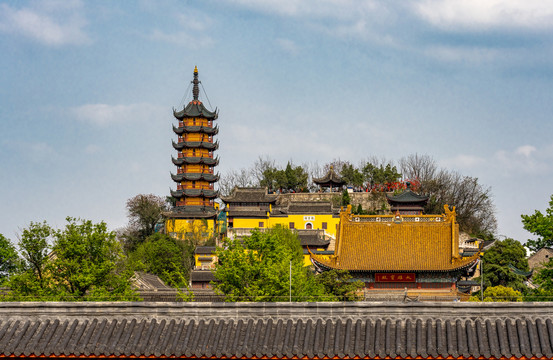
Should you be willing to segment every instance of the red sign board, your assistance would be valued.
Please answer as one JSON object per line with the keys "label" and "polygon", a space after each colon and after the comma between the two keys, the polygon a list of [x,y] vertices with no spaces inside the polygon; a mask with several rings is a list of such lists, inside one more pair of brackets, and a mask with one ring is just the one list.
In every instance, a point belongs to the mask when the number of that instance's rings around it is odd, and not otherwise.
{"label": "red sign board", "polygon": [[415,282],[415,273],[376,273],[375,276],[375,282]]}

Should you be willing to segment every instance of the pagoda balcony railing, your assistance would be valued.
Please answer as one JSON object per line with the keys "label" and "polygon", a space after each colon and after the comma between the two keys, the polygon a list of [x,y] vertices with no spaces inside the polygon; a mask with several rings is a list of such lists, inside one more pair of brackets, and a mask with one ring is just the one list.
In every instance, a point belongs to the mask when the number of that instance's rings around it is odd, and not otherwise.
{"label": "pagoda balcony railing", "polygon": [[214,186],[213,185],[207,186],[191,185],[185,186],[181,185],[177,185],[177,190],[194,189],[201,189],[210,190],[214,190]]}
{"label": "pagoda balcony railing", "polygon": [[205,265],[195,266],[194,265],[194,270],[211,270],[215,269],[215,264],[203,264]]}
{"label": "pagoda balcony railing", "polygon": [[[178,158],[188,157],[190,156],[184,156],[186,155],[181,152],[180,151],[177,155]],[[208,151],[208,156],[206,157],[213,158],[213,153],[211,150],[209,153]],[[192,156],[195,157],[202,157],[200,156]]]}
{"label": "pagoda balcony railing", "polygon": [[176,206],[196,206],[213,207],[214,205],[214,201],[204,202],[201,203],[203,204],[186,204],[186,201],[176,201]]}
{"label": "pagoda balcony railing", "polygon": [[[447,221],[445,217],[441,215],[400,215],[400,222],[442,222]],[[397,222],[398,220],[396,216],[394,215],[362,216],[352,215],[352,220],[355,222]]]}
{"label": "pagoda balcony railing", "polygon": [[195,174],[214,174],[214,170],[211,168],[208,170],[202,170],[201,172],[197,172],[192,170],[183,169],[179,167],[178,169],[177,167],[177,174],[185,173],[189,172]]}
{"label": "pagoda balcony railing", "polygon": [[[211,120],[209,120],[207,124],[207,126],[212,127],[213,125],[213,121]],[[185,126],[183,121],[179,121],[179,127],[183,127]]]}
{"label": "pagoda balcony railing", "polygon": [[[178,137],[178,141],[179,143],[184,142],[190,141],[191,142],[195,142],[199,140],[195,139],[187,139],[187,137],[179,136]],[[213,142],[213,135],[212,137],[211,135],[207,137],[207,139],[202,138],[200,141],[203,142]]]}
{"label": "pagoda balcony railing", "polygon": [[267,206],[252,206],[234,205],[235,204],[231,205],[230,204],[229,209],[232,211],[269,211],[269,207]]}

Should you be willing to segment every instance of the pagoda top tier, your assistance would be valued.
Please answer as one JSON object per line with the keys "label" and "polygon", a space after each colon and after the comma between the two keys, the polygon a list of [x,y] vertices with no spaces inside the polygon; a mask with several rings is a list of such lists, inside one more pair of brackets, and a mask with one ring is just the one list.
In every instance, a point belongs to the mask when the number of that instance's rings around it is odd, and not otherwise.
{"label": "pagoda top tier", "polygon": [[187,117],[202,117],[207,119],[214,120],[218,118],[218,114],[217,109],[213,111],[208,110],[199,99],[199,86],[200,82],[198,78],[198,70],[195,66],[194,73],[194,77],[192,82],[193,86],[193,100],[191,101],[180,111],[173,110],[174,117],[180,120]]}

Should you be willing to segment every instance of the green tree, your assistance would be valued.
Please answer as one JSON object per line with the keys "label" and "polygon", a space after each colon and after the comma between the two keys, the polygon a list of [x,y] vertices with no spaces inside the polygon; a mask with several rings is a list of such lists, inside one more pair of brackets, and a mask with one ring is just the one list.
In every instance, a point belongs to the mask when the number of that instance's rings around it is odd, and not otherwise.
{"label": "green tree", "polygon": [[132,254],[131,259],[136,269],[157,275],[167,284],[174,287],[182,287],[187,285],[190,271],[193,265],[193,257],[194,247],[190,241],[177,240],[163,234],[156,233],[147,238]]}
{"label": "green tree", "polygon": [[151,194],[139,194],[128,200],[126,206],[128,212],[129,224],[122,231],[119,235],[119,237],[126,251],[131,252],[149,236],[153,234],[155,230],[155,226],[160,220],[164,211],[168,210],[168,199]]}
{"label": "green tree", "polygon": [[274,167],[270,167],[263,170],[261,174],[261,178],[259,182],[259,185],[263,187],[267,187],[270,192],[273,192],[277,190],[279,186],[278,172],[279,170]]}
{"label": "green tree", "polygon": [[18,267],[19,263],[19,258],[16,250],[14,246],[9,239],[5,238],[1,233],[0,236],[0,285],[7,279],[9,275],[15,272]]}
{"label": "green tree", "polygon": [[343,180],[349,185],[356,186],[356,187],[363,186],[364,181],[364,177],[362,173],[355,167],[351,164],[349,163],[345,163],[342,167],[341,172],[340,174]]}
{"label": "green tree", "polygon": [[377,165],[367,162],[361,171],[365,182],[371,186],[379,184],[383,184],[396,182],[400,179],[402,175],[398,171],[396,167],[390,163]]}
{"label": "green tree", "polygon": [[349,193],[347,189],[343,189],[342,194],[341,200],[341,204],[342,206],[346,206],[350,204],[351,203],[351,199]]}
{"label": "green tree", "polygon": [[70,298],[79,299],[101,299],[124,300],[136,298],[136,294],[131,289],[131,279],[133,272],[126,266],[123,254],[114,232],[108,231],[106,223],[102,222],[94,224],[89,220],[79,220],[68,217],[67,224],[64,229],[55,232],[53,250],[55,255],[49,266],[53,282],[60,293],[65,294]]}
{"label": "green tree", "polygon": [[292,274],[292,301],[314,301],[334,298],[330,296],[325,296],[324,288],[320,283],[316,282],[313,275],[303,264],[303,252],[296,234],[290,230],[282,227],[277,227],[264,232],[254,231],[251,236],[243,239],[225,240],[223,247],[217,249],[217,256],[219,260],[214,275],[219,282],[214,284],[217,291],[225,295],[226,301],[288,301],[290,294],[290,265]]}
{"label": "green tree", "polygon": [[523,297],[523,301],[528,302],[548,302],[553,301],[553,291],[551,290],[547,290],[540,287],[539,288],[533,289],[529,289],[525,292]]}
{"label": "green tree", "polygon": [[307,185],[308,175],[306,171],[300,166],[294,166],[289,161],[284,171],[277,175],[277,180],[280,184],[280,188],[290,191],[301,192],[307,190]]}
{"label": "green tree", "polygon": [[549,202],[549,206],[544,214],[537,210],[531,215],[521,215],[524,229],[533,234],[539,236],[537,240],[530,239],[526,242],[526,246],[532,251],[536,251],[544,247],[553,247],[553,195],[552,195]]}
{"label": "green tree", "polygon": [[[522,298],[521,292],[514,289],[510,287],[507,287],[500,285],[497,286],[489,287],[484,291],[484,302],[522,302],[523,296]],[[468,301],[480,301],[481,299],[477,296],[472,296]]]}
{"label": "green tree", "polygon": [[[67,218],[68,223],[64,229],[55,231],[50,228],[46,223],[40,224],[31,223],[28,229],[24,230],[21,237],[20,248],[24,254],[26,264],[19,273],[9,278],[9,285],[12,290],[10,297],[15,300],[61,300],[65,301],[84,300],[133,300],[137,299],[136,293],[131,289],[132,270],[127,267],[119,244],[115,238],[115,233],[108,231],[105,222],[95,224],[90,221]],[[54,239],[51,256],[47,257],[47,250],[46,235],[52,235]]]}
{"label": "green tree", "polygon": [[359,296],[356,292],[365,286],[361,281],[352,281],[352,275],[346,270],[329,270],[315,276],[317,281],[324,286],[325,293],[334,295],[339,301],[356,301],[360,300]]}
{"label": "green tree", "polygon": [[[522,290],[525,288],[524,283],[525,277],[517,274],[508,266],[510,265],[522,271],[528,271],[528,262],[526,256],[526,252],[523,245],[519,241],[508,238],[503,240],[497,240],[491,248],[483,254],[484,282],[485,288],[499,286],[511,287],[517,290]],[[479,276],[475,281],[480,281]]]}
{"label": "green tree", "polygon": [[539,268],[535,274],[532,279],[535,284],[539,285],[540,289],[541,289],[547,292],[553,292],[553,258],[548,261]]}
{"label": "green tree", "polygon": [[24,271],[35,274],[38,281],[36,286],[44,290],[44,272],[50,250],[48,242],[53,232],[52,228],[44,221],[43,223],[37,223],[31,222],[28,228],[23,229],[18,245],[23,258],[23,267]]}

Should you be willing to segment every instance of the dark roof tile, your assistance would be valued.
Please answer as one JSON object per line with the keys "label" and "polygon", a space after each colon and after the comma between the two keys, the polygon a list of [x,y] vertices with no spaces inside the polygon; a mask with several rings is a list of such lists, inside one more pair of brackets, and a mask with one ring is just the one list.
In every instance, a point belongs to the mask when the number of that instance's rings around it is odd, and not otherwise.
{"label": "dark roof tile", "polygon": [[383,305],[378,303],[334,304],[230,304],[199,303],[185,304],[124,303],[42,304],[34,309],[23,303],[18,305],[0,303],[0,355],[7,356],[39,355],[48,356],[173,356],[228,358],[232,357],[271,358],[294,357],[377,357],[490,358],[552,357],[553,306],[541,304],[439,304]]}
{"label": "dark roof tile", "polygon": [[228,204],[237,203],[275,203],[277,199],[278,195],[274,194],[268,194],[267,188],[251,187],[236,187],[233,192],[230,196],[222,196],[221,199],[224,203]]}

